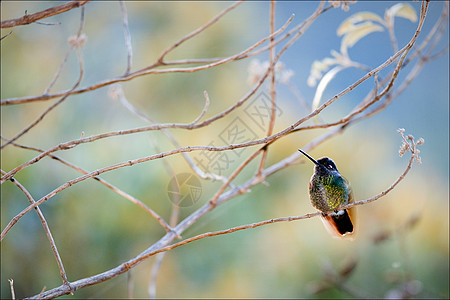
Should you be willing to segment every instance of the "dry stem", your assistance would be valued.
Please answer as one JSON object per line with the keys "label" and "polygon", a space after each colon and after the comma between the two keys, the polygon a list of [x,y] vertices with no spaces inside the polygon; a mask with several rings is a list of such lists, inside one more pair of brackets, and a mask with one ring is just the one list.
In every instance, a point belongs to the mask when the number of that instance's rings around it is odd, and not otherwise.
{"label": "dry stem", "polygon": [[84,1],[73,1],[54,7],[29,15],[25,14],[23,17],[14,19],[1,21],[0,28],[8,28],[22,25],[26,25],[37,21],[41,19],[56,15],[78,7],[82,6],[90,1],[88,0]]}

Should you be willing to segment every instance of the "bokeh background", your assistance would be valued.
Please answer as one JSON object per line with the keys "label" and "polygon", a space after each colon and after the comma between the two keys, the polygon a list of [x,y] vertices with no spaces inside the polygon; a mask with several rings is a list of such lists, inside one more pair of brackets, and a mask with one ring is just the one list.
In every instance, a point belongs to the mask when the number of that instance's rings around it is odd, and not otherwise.
{"label": "bokeh background", "polygon": [[[415,297],[449,298],[449,58],[447,53],[427,64],[408,89],[382,112],[350,127],[341,134],[314,149],[310,154],[315,157],[330,156],[351,183],[357,200],[367,199],[388,187],[405,169],[409,157],[399,157],[400,137],[396,130],[404,127],[407,133],[426,140],[421,149],[422,165],[416,165],[395,190],[376,202],[358,208],[358,233],[353,241],[331,239],[318,218],[269,225],[222,236],[203,239],[170,251],[163,261],[157,280],[157,297],[229,298],[312,297],[393,296],[407,288]],[[70,281],[94,275],[114,267],[144,250],[165,233],[160,225],[141,209],[92,179],[80,183],[60,193],[41,206],[54,236]],[[195,73],[142,76],[121,84],[127,98],[137,109],[159,122],[192,122],[204,106],[203,90],[208,90],[211,102],[206,118],[219,113],[241,98],[251,87],[247,82],[251,58]],[[1,30],[1,35],[14,32],[1,42],[1,99],[42,94],[53,78],[69,47],[67,41],[79,28],[80,8],[41,21],[60,25],[33,24]],[[183,237],[278,217],[298,215],[314,211],[309,202],[307,188],[313,165],[306,163],[288,167],[268,178],[268,186],[258,184],[248,193],[232,199],[203,217],[184,233]],[[45,149],[62,142],[105,132],[147,126],[146,122],[126,110],[120,102],[111,98],[106,87],[87,93],[71,96],[17,142]],[[133,49],[133,71],[152,63],[165,48],[212,18],[232,2],[126,2]],[[13,278],[17,297],[30,296],[61,285],[60,274],[38,216],[31,211],[15,225],[1,243],[1,298],[11,298],[8,279]],[[269,2],[249,2],[241,5],[209,29],[171,52],[167,59],[225,57],[241,51],[269,33]],[[86,4],[84,31],[88,39],[82,50],[85,73],[81,87],[123,74],[126,67],[126,53],[119,2],[92,2]],[[345,18],[356,12],[369,11],[382,15],[396,2],[361,1],[351,5],[348,13],[337,7],[320,16],[297,42],[280,58],[286,69],[295,72],[289,81],[310,105],[316,88],[306,85],[313,61],[325,58],[341,46],[335,30]],[[90,171],[127,160],[143,157],[174,148],[159,131],[114,137],[55,154]],[[161,159],[102,174],[103,178],[141,200],[168,220],[172,207],[167,193],[170,177]],[[48,157],[17,174],[16,178],[38,199],[67,181],[80,176],[77,172]],[[1,135],[8,138],[15,136],[56,100],[20,105],[1,106]],[[348,51],[353,60],[375,68],[393,54],[388,32],[371,33]],[[222,145],[218,135],[237,115],[246,120],[241,110],[210,126],[196,131],[172,130],[181,145]],[[308,113],[288,87],[278,84],[277,103],[281,111],[274,130],[281,130]],[[327,131],[315,130],[290,135],[270,147],[267,165],[275,163]],[[124,274],[106,282],[77,291],[75,298],[126,298],[128,274]],[[1,186],[1,229],[28,204],[27,199],[10,181]],[[295,13],[291,28],[305,19],[316,9],[318,2],[285,1],[276,4],[276,28]],[[369,80],[325,110],[321,117],[327,121],[336,120],[350,111],[369,91],[374,81]],[[36,12],[63,2],[1,1],[2,21]],[[149,258],[131,271],[134,297],[146,297],[154,258]],[[1,153],[1,169],[7,171],[37,155],[33,152],[8,145]],[[348,69],[333,78],[322,99],[328,99],[364,75],[362,70]],[[72,52],[52,92],[69,89],[79,76],[76,54]],[[179,218],[183,219],[207,201],[221,185],[216,182],[202,181],[202,193],[198,203],[181,209]],[[396,18],[395,31],[400,48],[409,41],[418,25],[406,19]],[[418,45],[424,40],[440,16],[445,2],[432,1]],[[340,287],[324,288],[334,269],[336,273],[353,263],[357,264]],[[179,154],[165,159],[177,173],[192,172]],[[241,183],[253,176],[257,165],[254,161],[235,181]],[[448,27],[436,48],[436,53],[449,45]],[[237,158],[224,173],[228,176],[239,162]],[[269,59],[266,51],[255,58],[262,62]],[[418,14],[421,2],[411,2]],[[265,131],[253,128],[260,137]],[[252,152],[246,148],[241,159]],[[403,79],[411,65],[398,78]]]}

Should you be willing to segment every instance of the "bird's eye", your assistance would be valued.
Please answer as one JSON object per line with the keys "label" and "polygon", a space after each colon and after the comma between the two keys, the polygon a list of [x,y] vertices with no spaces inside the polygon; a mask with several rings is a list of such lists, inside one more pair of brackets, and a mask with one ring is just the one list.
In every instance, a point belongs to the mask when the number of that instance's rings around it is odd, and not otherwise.
{"label": "bird's eye", "polygon": [[328,165],[327,168],[329,169],[333,169],[333,166],[332,165]]}

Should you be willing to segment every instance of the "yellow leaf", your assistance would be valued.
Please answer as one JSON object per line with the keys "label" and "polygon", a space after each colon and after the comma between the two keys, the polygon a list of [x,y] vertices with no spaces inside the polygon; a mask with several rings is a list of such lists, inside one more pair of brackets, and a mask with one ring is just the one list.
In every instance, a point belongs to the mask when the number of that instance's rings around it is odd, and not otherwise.
{"label": "yellow leaf", "polygon": [[398,17],[402,17],[408,19],[412,22],[416,22],[418,18],[416,12],[412,6],[406,3],[398,3],[389,8],[386,12],[386,16],[389,18]]}
{"label": "yellow leaf", "polygon": [[355,26],[355,29],[348,33],[344,36],[341,42],[341,53],[345,54],[346,52],[347,54],[347,48],[351,47],[362,38],[367,35],[375,31],[382,31],[385,29],[384,28],[380,26],[369,21],[367,21],[363,23]]}
{"label": "yellow leaf", "polygon": [[370,20],[378,22],[381,24],[385,24],[384,23],[383,19],[376,14],[369,12],[360,12],[355,14],[354,14],[343,21],[337,30],[337,35],[340,36],[344,34],[348,33],[356,29],[358,27],[354,24],[364,21],[368,21]]}

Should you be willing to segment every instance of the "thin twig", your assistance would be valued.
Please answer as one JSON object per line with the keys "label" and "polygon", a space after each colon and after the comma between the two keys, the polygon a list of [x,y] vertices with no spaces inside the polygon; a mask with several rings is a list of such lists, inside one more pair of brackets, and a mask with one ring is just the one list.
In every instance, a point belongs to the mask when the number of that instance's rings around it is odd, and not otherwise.
{"label": "thin twig", "polygon": [[[121,103],[131,112],[137,116],[141,119],[149,123],[153,124],[158,125],[154,120],[147,115],[141,112],[132,105],[125,96],[123,91],[119,84],[118,86],[113,86],[114,90],[111,94],[120,98]],[[211,173],[207,173],[201,170],[187,153],[181,153],[191,168],[200,178],[205,179],[210,179],[225,182],[228,180],[224,177],[217,174]],[[206,91],[204,92],[205,98],[205,105],[203,109],[196,119],[189,124],[193,125],[197,124],[206,112],[209,106],[210,102],[209,97]],[[158,129],[166,136],[175,147],[181,148],[181,146],[172,133],[164,128]],[[153,143],[158,152],[159,150],[159,146],[158,148],[154,142]]]}
{"label": "thin twig", "polygon": [[[288,222],[315,217],[321,215],[321,212],[315,212],[297,216],[285,217],[272,219],[234,227],[228,229],[203,233],[173,244],[163,247],[154,247],[158,250],[149,251],[145,251],[136,257],[122,264],[115,268],[100,274],[87,278],[82,279],[72,283],[73,286],[77,289],[103,281],[119,275],[125,272],[147,258],[156,254],[165,252],[200,239],[227,234],[247,229],[256,228],[264,225],[282,222]],[[406,175],[408,173],[415,158],[413,153],[407,167],[401,176],[387,189],[378,195],[366,200],[358,201],[342,207],[343,209],[359,205],[363,205],[374,201],[384,196],[392,190]],[[66,287],[62,286],[46,292],[43,296],[52,298],[67,293]]]}
{"label": "thin twig", "polygon": [[152,299],[156,299],[156,282],[158,274],[162,264],[162,262],[167,252],[163,252],[165,253],[160,253],[155,256],[155,261],[152,268],[150,276],[150,281],[148,289],[149,298]]}
{"label": "thin twig", "polygon": [[[55,257],[60,273],[62,280],[64,285],[70,286],[64,267],[63,263],[62,261],[54,239],[47,222],[40,208],[36,207],[35,209],[40,219],[46,234],[51,246],[51,249]],[[28,200],[31,204],[36,203],[34,199],[27,189],[18,181],[14,179],[13,183],[24,193]],[[0,173],[4,174],[5,172],[2,170],[0,170]]]}
{"label": "thin twig", "polygon": [[[321,212],[315,212],[298,216],[277,218],[254,223],[235,227],[229,229],[212,232],[203,233],[196,236],[192,237],[171,245],[164,247],[156,251],[151,252],[146,254],[145,258],[159,253],[167,251],[186,244],[203,238],[226,234],[246,229],[259,227],[265,225],[273,223],[282,222],[288,222],[298,220],[305,219],[321,215]],[[411,151],[411,157],[407,166],[403,173],[397,179],[391,186],[377,195],[373,197],[366,200],[363,200],[348,204],[349,205],[342,206],[342,209],[348,209],[355,206],[359,205],[363,205],[377,200],[384,196],[394,189],[396,185],[402,181],[410,170],[412,166],[412,164],[416,158],[415,154],[416,150],[416,144],[413,144],[413,148]]]}
{"label": "thin twig", "polygon": [[132,52],[131,35],[129,30],[128,19],[127,10],[125,4],[122,0],[120,0],[120,4],[123,20],[123,24],[124,32],[125,42],[127,49],[127,67],[124,75],[128,75],[130,73],[132,62],[133,50]]}
{"label": "thin twig", "polygon": [[299,32],[303,32],[318,16],[324,13],[334,6],[330,5],[329,6],[324,8],[322,4],[319,6],[320,10],[318,12],[316,9],[316,12],[304,21],[286,33],[280,38],[272,44],[270,44],[258,50],[256,50],[252,52],[239,57],[238,59],[243,59],[248,58],[248,57],[257,55],[268,50],[273,46],[276,46],[293,35]]}
{"label": "thin twig", "polygon": [[428,45],[429,45],[431,39],[435,37],[435,36],[438,31],[439,30],[443,31],[447,26],[447,22],[444,22],[447,20],[448,16],[448,9],[449,3],[447,2],[443,2],[443,9],[440,17],[433,27],[427,35],[423,42],[417,47],[416,52],[411,55],[408,59],[408,60],[405,64],[412,60],[413,59],[422,52],[424,48]]}
{"label": "thin twig", "polygon": [[[43,295],[46,289],[46,285],[45,287],[44,285],[41,291],[37,296],[37,298],[38,300],[42,299],[42,295]],[[66,294],[73,294],[71,289],[69,289]]]}
{"label": "thin twig", "polygon": [[60,66],[53,79],[47,88],[44,92],[44,94],[48,94],[58,78],[59,78],[61,72],[65,64],[66,63],[70,53],[74,47],[76,45],[71,45],[67,52],[66,53],[65,57],[64,57],[63,61]]}
{"label": "thin twig", "polygon": [[[203,70],[237,60],[241,59],[243,56],[259,46],[272,37],[271,35],[258,41],[253,45],[246,49],[236,54],[219,60],[215,59],[209,63],[198,67],[180,68],[154,69],[163,64],[160,62],[156,62],[151,65],[126,75],[102,81],[87,87],[73,90],[67,90],[51,94],[28,97],[7,99],[0,102],[0,105],[7,105],[49,100],[69,93],[74,95],[94,90],[109,85],[120,82],[128,81],[137,77],[152,74],[175,73],[189,73]],[[292,20],[294,16],[291,16],[285,24],[273,34],[275,36],[283,32]],[[169,64],[163,63],[165,65]]]}
{"label": "thin twig", "polygon": [[[67,182],[46,195],[32,205],[29,206],[23,210],[12,219],[1,233],[0,240],[2,240],[6,234],[17,222],[21,218],[33,208],[43,203],[54,196],[58,193],[75,184],[90,178],[95,177],[103,173],[127,166],[131,166],[135,164],[165,157],[176,153],[189,152],[196,150],[207,150],[214,151],[231,150],[243,147],[244,144],[233,146],[233,145],[222,147],[210,147],[206,146],[188,147],[178,149],[167,152],[161,153],[143,158],[134,160],[130,160],[126,162],[99,169],[90,173]],[[220,199],[220,197],[213,201],[215,202],[207,209],[212,209]],[[175,229],[170,230],[176,235],[179,235],[178,231]],[[238,190],[239,194],[243,193],[246,189]],[[253,159],[258,152],[255,152],[251,159]],[[260,176],[261,180],[267,176]],[[267,141],[272,143],[275,139]],[[243,163],[242,167],[246,165]],[[309,149],[305,148],[303,149],[307,150]]]}
{"label": "thin twig", "polygon": [[[275,69],[273,68],[270,75],[270,86],[271,106],[271,114],[270,121],[266,137],[272,135],[275,122],[276,102],[276,88],[275,73]],[[276,0],[271,0],[270,21],[270,30],[272,34],[275,29],[275,6]],[[271,46],[269,54],[270,54],[270,61],[272,65],[275,56],[275,47],[273,44],[275,38],[271,38],[270,41]],[[267,153],[267,149],[263,152]]]}
{"label": "thin twig", "polygon": [[11,34],[12,34],[12,31],[9,32],[9,33],[5,35],[0,38],[0,42],[2,40]]}
{"label": "thin twig", "polygon": [[[146,250],[135,258],[109,271],[88,278],[84,278],[72,284],[78,288],[98,283],[128,271],[132,267],[136,265],[148,257],[162,251],[159,250],[178,244],[178,243],[167,246],[178,234],[180,234],[199,219],[216,206],[237,195],[247,192],[249,187],[264,181],[264,178],[294,163],[298,160],[298,155],[293,155],[264,170],[261,170],[261,177],[253,177],[246,182],[246,183],[236,187],[231,187],[229,191],[224,192],[228,184],[223,185],[213,198],[214,201],[209,202],[182,221],[173,230],[169,232],[156,243],[151,246]],[[87,177],[83,176],[68,182],[66,187],[62,188],[52,195],[48,194],[48,198],[41,202],[42,203],[55,195],[55,194],[72,185],[88,178],[95,178],[98,174],[122,167],[126,166],[130,166],[135,163],[139,163],[179,153],[186,153],[192,151],[197,151],[201,149],[206,149],[210,151],[221,151],[233,149],[241,147],[247,147],[259,144],[265,144],[267,145],[288,134],[295,132],[295,124],[299,125],[306,120],[303,118],[298,121],[291,126],[282,131],[277,134],[271,135],[264,139],[260,139],[258,143],[253,142],[236,145],[231,145],[224,147],[210,147],[206,148],[201,146],[181,148],[171,151],[173,152],[159,153],[153,158],[147,157],[143,159],[136,160],[123,163],[120,166],[116,165],[105,168],[89,173]],[[319,141],[323,141],[332,136],[343,131],[350,124],[354,122],[357,118],[351,118],[344,124],[338,128],[337,127],[319,140],[315,140],[316,145]],[[228,181],[229,184],[236,177],[235,174],[239,174],[252,158],[253,159],[264,147],[257,151],[239,167],[234,172]],[[163,127],[168,124],[157,124],[153,128],[157,128],[159,125],[159,129],[150,129],[153,130],[159,130],[167,128],[182,128],[187,129],[200,128],[195,126],[203,124],[205,122],[197,124],[200,118],[199,119],[185,127]],[[67,288],[63,286],[61,289],[57,290],[58,288],[52,290],[45,294],[49,297],[52,295],[61,295],[68,292]],[[274,67],[276,62],[281,55],[280,53],[271,63],[271,66],[269,67],[265,76],[269,76],[269,74],[274,72]],[[69,149],[73,148],[76,144],[71,144],[65,143],[66,145],[54,151]],[[407,54],[399,51],[397,57],[404,58]],[[350,90],[347,88],[342,95],[334,99],[329,99],[334,101],[341,96]],[[404,178],[399,178],[398,182],[395,183],[391,190]],[[291,45],[296,39],[292,38],[288,44]],[[366,79],[373,75],[379,74],[377,72],[370,74]],[[12,177],[7,178],[3,176],[2,180],[12,179]],[[395,79],[396,75],[394,71],[395,77],[392,77],[390,82],[393,83],[393,78]],[[212,236],[226,233],[218,233],[210,236]],[[262,222],[272,221],[266,224],[275,222],[270,220]],[[284,47],[281,53],[288,48]],[[401,64],[397,64],[396,70],[400,70],[397,67]],[[75,181],[82,177],[86,177],[77,181]],[[260,81],[261,85],[265,78]],[[116,135],[125,134],[122,132]],[[320,111],[315,113],[316,115],[320,113]],[[404,175],[409,171],[408,168]],[[50,152],[45,155],[51,155]],[[297,39],[301,34],[296,36]],[[287,222],[294,219],[286,220]],[[357,86],[357,84],[353,86],[353,88]],[[353,203],[353,207],[357,203]],[[233,228],[225,230],[233,230]],[[253,225],[258,223],[248,224]],[[273,47],[274,43],[270,45]],[[391,87],[387,90],[390,91]],[[18,218],[14,221],[17,222]],[[375,93],[375,99],[377,96]],[[315,145],[313,143],[309,145]],[[2,238],[4,235],[2,232]],[[95,139],[89,140],[94,141]]]}
{"label": "thin twig", "polygon": [[394,54],[395,53],[398,51],[398,47],[397,40],[395,35],[394,26],[394,21],[392,16],[391,19],[389,22],[385,23],[389,33],[389,38],[390,36],[391,43],[393,50]]}
{"label": "thin twig", "polygon": [[202,32],[206,29],[208,28],[219,20],[230,11],[232,10],[245,1],[243,0],[236,2],[221,12],[208,22],[202,26],[185,36],[175,43],[164,50],[160,56],[157,61],[162,64],[164,64],[164,59],[167,54],[176,48],[184,42],[192,38]]}
{"label": "thin twig", "polygon": [[[23,210],[11,220],[2,232],[0,240],[2,240],[6,234],[19,219],[21,218],[32,209],[46,201],[58,193],[75,184],[103,173],[127,166],[131,166],[135,164],[161,158],[178,153],[189,152],[196,150],[204,150],[215,151],[232,150],[238,148],[246,147],[248,143],[233,145],[221,147],[197,146],[181,148],[179,149],[161,153],[143,158],[134,160],[130,160],[126,162],[99,169],[90,173],[67,182],[51,192],[32,205],[29,206]],[[270,139],[266,138],[262,140],[266,143],[272,142],[279,138]],[[258,141],[250,142],[250,145],[256,145],[262,143]],[[214,205],[212,204],[210,209],[215,206],[217,201],[219,201],[220,197],[214,200]],[[179,233],[176,229],[171,231],[178,235]],[[254,158],[258,151],[253,154],[250,160]],[[239,190],[239,193],[243,193],[245,189],[243,190]],[[260,176],[261,180],[266,176]],[[243,163],[242,167],[246,165]]]}
{"label": "thin twig", "polygon": [[[156,298],[156,285],[157,277],[166,253],[161,253],[156,256],[155,259],[150,276],[149,289],[148,287],[149,298],[154,299]],[[170,219],[169,224],[173,228],[177,225],[179,216],[180,208],[176,203],[180,203],[180,196],[181,195],[177,194],[173,196],[177,198],[173,200]],[[165,166],[170,176],[174,179],[176,183],[176,188],[180,188],[180,184],[178,183],[176,175],[174,171],[166,160],[163,160]],[[178,238],[182,238],[178,234]]]}
{"label": "thin twig", "polygon": [[35,21],[34,23],[36,24],[48,26],[52,26],[61,25],[61,22],[45,22]]}
{"label": "thin twig", "polygon": [[[46,101],[63,95],[67,93],[78,94],[94,90],[105,86],[124,81],[127,81],[139,76],[146,75],[152,73],[139,73],[140,71],[145,70],[152,69],[162,64],[157,62],[138,71],[136,71],[128,75],[103,81],[92,85],[91,86],[72,91],[68,90],[52,94],[47,94],[36,96],[13,98],[7,99],[0,101],[0,105],[5,105],[18,104],[39,101]],[[329,10],[332,6],[331,5],[325,8],[321,8],[319,12],[314,14],[309,18],[287,33],[272,45],[276,45],[280,43],[297,32],[303,32],[312,22],[319,15]],[[226,58],[213,58],[211,59],[197,59],[179,60],[168,62],[164,62],[164,65],[168,66],[170,65],[189,64],[207,63],[211,64],[226,60]],[[257,51],[240,55],[233,60],[240,60],[253,56],[270,49],[270,45]],[[188,68],[184,69],[169,69],[168,72],[189,72],[198,71],[198,69],[192,70],[192,68]],[[293,14],[284,27],[288,25],[293,18]],[[260,44],[267,40],[265,38]],[[160,71],[164,73],[164,69]]]}
{"label": "thin twig", "polygon": [[[409,44],[382,64],[368,73],[351,85],[324,103],[314,111],[299,120],[285,129],[271,136],[249,142],[221,147],[197,146],[186,147],[150,156],[139,160],[135,160],[125,163],[117,164],[123,166],[155,159],[184,152],[188,152],[201,150],[218,151],[231,150],[271,142],[291,132],[295,131],[296,127],[317,115],[336,100],[352,90],[357,86],[390,64],[407,49]],[[69,149],[81,144],[112,136],[128,134],[152,130],[159,130],[163,128],[176,128],[193,129],[205,126],[229,113],[231,109],[243,103],[237,103],[236,105],[218,115],[198,124],[179,124],[175,123],[167,124],[158,124],[142,128],[107,133],[80,139],[65,143],[60,144],[50,149],[31,160],[13,169],[1,178],[1,183],[5,182],[19,171],[28,166],[35,163],[47,155],[59,150]],[[281,55],[283,50],[281,50],[277,57]],[[261,85],[264,78],[263,76],[260,81]],[[420,26],[415,35],[419,32],[421,27]],[[269,66],[268,71],[272,70]],[[242,99],[248,99],[247,96]],[[267,78],[268,72],[265,73]]]}
{"label": "thin twig", "polygon": [[[54,79],[52,81],[44,92],[44,94],[48,94],[58,78],[59,78],[61,72],[64,66],[67,61],[69,55],[72,50],[76,45],[76,43],[72,43],[65,56],[64,59],[55,75]],[[82,29],[83,24],[83,20],[80,24],[80,26],[77,35],[77,39],[80,37]],[[82,18],[84,18],[84,17],[82,14]],[[83,10],[82,13],[83,14]]]}
{"label": "thin twig", "polygon": [[131,271],[130,270],[127,274],[127,298],[130,299],[134,299],[133,294],[134,285],[134,281],[133,272]]}
{"label": "thin twig", "polygon": [[[97,176],[91,178],[96,180],[118,194],[128,200],[144,209],[148,213],[158,221],[165,230],[166,232],[170,232],[172,229],[165,221],[162,217],[149,207],[141,201],[103,179]],[[49,157],[60,162],[65,165],[83,174],[90,174],[86,170],[74,165],[59,157],[51,154],[50,153]],[[38,148],[21,145],[13,142],[11,144],[17,147],[23,148],[24,149],[31,150],[39,152],[44,152],[44,150]],[[9,140],[1,136],[0,137],[8,142]]]}
{"label": "thin twig", "polygon": [[[82,279],[71,283],[74,288],[76,289],[102,282],[126,272],[147,258],[156,254],[167,251],[185,244],[205,237],[229,233],[249,228],[253,228],[272,223],[299,220],[314,217],[320,215],[320,212],[313,213],[299,216],[273,219],[251,224],[236,227],[212,233],[205,233],[168,246],[167,245],[175,236],[174,232],[169,232],[157,242],[155,243],[146,250],[134,258],[114,268],[97,275]],[[262,178],[258,178],[254,177],[245,183],[221,195],[216,203],[219,204],[242,193],[268,176],[275,173],[296,161],[300,156],[296,150],[293,155],[275,164],[262,172]],[[187,228],[205,214],[213,208],[209,201],[207,203],[177,225],[175,229],[176,232],[181,232]],[[335,130],[330,132],[317,139],[304,147],[307,152],[311,148],[342,131],[349,126],[343,126]],[[70,293],[64,286],[60,286],[45,293],[45,297],[51,298]],[[352,203],[342,208],[348,208],[377,200],[380,196],[376,199],[365,200]],[[406,175],[409,170],[411,163],[407,166],[407,171],[402,174]],[[394,184],[394,186],[405,177],[401,177]],[[388,190],[382,193],[387,193],[394,188],[391,186]],[[36,299],[36,296],[29,299]]]}
{"label": "thin twig", "polygon": [[[10,143],[16,140],[25,134],[34,127],[41,121],[42,121],[47,114],[67,99],[70,93],[68,93],[62,97],[62,98],[52,105],[45,110],[38,118],[14,137],[8,142],[0,146],[0,149],[2,149]],[[82,78],[83,78],[84,72],[82,56],[80,51],[80,47],[75,46],[77,53],[79,64],[80,73],[78,79],[71,89],[71,91],[75,90],[81,82]],[[79,41],[80,37],[84,22],[84,5],[81,8],[81,15],[80,26],[76,38]]]}
{"label": "thin twig", "polygon": [[84,1],[73,1],[54,7],[30,15],[26,14],[20,18],[1,21],[0,28],[6,28],[29,24],[37,21],[38,20],[59,14],[78,7],[82,6],[90,0],[86,0]]}
{"label": "thin twig", "polygon": [[[417,149],[417,145],[413,140],[412,142],[412,148],[408,150],[411,152],[411,157],[407,166],[405,170],[390,187],[373,197],[366,200],[363,200],[359,201],[343,206],[342,205],[342,209],[347,209],[353,207],[353,206],[362,205],[375,201],[384,196],[395,188],[405,177],[411,168],[414,161],[415,159],[419,164],[421,159],[417,156],[418,154],[416,147]],[[402,134],[402,138],[405,139],[403,136],[403,132]]]}
{"label": "thin twig", "polygon": [[[448,2],[444,2],[441,16],[439,20],[436,24],[439,30],[433,35],[434,40],[431,43],[427,50],[426,55],[431,57],[431,53],[437,45],[443,35],[445,30],[448,26],[448,20],[449,4]],[[448,42],[447,44],[447,49],[448,47]],[[417,52],[420,53],[420,51]]]}
{"label": "thin twig", "polygon": [[[401,56],[395,68],[390,77],[390,79],[387,85],[381,93],[375,95],[372,100],[362,105],[340,120],[331,123],[318,125],[306,126],[300,128],[296,128],[295,131],[316,128],[325,128],[348,122],[352,118],[356,115],[366,110],[370,106],[379,100],[389,92],[393,86],[394,82],[402,67],[406,57],[408,53],[414,45],[421,30],[425,19],[426,13],[428,6],[428,2],[424,2],[427,3],[423,5],[419,23],[414,35],[410,41],[400,50],[386,62],[392,63],[398,56]],[[379,67],[373,70],[366,74],[376,75],[382,69]],[[325,108],[324,105],[330,102],[330,100],[317,109]],[[316,109],[313,113],[317,111]]]}
{"label": "thin twig", "polygon": [[[295,129],[294,132],[304,130],[322,128],[327,128],[335,126],[342,124],[348,124],[349,120],[353,122],[359,121],[367,118],[372,116],[377,113],[383,110],[405,90],[412,82],[417,76],[421,69],[424,67],[425,63],[430,61],[435,57],[421,57],[417,64],[413,67],[404,80],[398,87],[395,91],[390,91],[385,95],[385,99],[383,103],[377,107],[372,110],[367,112],[367,108],[376,102],[378,96],[377,91],[378,80],[376,80],[375,88],[370,92],[367,96],[350,114],[343,118],[335,122],[317,125],[300,127]],[[380,85],[385,85],[390,77],[392,81],[392,77],[393,71],[391,74],[383,80]],[[355,111],[366,112],[357,118],[356,116]],[[359,109],[365,105],[366,110],[361,110]],[[403,66],[407,63],[405,62]],[[375,78],[377,75],[375,73]]]}
{"label": "thin twig", "polygon": [[222,188],[220,188],[209,202],[213,207],[216,206],[218,200],[220,196],[225,190],[232,180],[234,180],[239,173],[260,153],[259,152],[266,148],[264,147],[256,151],[246,160],[237,168],[233,172],[230,176],[227,182],[220,187]]}
{"label": "thin twig", "polygon": [[[1,178],[0,183],[3,183],[23,168],[35,163],[50,153],[60,150],[72,148],[79,144],[89,142],[110,136],[134,133],[143,131],[154,130],[159,130],[162,128],[178,128],[193,129],[206,126],[219,119],[222,118],[241,105],[251,97],[262,84],[283,53],[298,39],[311,24],[313,20],[319,16],[323,5],[322,1],[317,10],[308,18],[309,22],[298,32],[290,40],[280,51],[265,73],[253,89],[239,101],[229,108],[221,113],[199,124],[159,124],[138,129],[134,129],[126,131],[121,131],[114,133],[107,133],[66,143],[60,144],[48,150],[37,157],[17,167],[9,172]],[[371,76],[373,75],[370,71],[367,75],[346,89],[338,95],[331,99],[309,115],[283,131],[275,135],[260,140],[238,145],[237,146],[231,145],[231,148],[217,147],[209,147],[205,148],[197,147],[188,147],[175,153],[188,152],[195,150],[223,151],[224,150],[232,149],[270,142],[288,133],[303,122],[316,115],[327,106]],[[371,72],[375,72],[389,65],[387,62]],[[279,29],[276,33],[283,29],[290,22],[291,18],[283,27]],[[256,47],[256,44],[249,48]],[[163,154],[162,158],[168,154]],[[271,35],[266,39],[270,39]]]}
{"label": "thin twig", "polygon": [[328,260],[321,266],[325,275],[316,283],[312,292],[316,294],[323,292],[335,286],[348,294],[352,297],[359,299],[370,299],[377,298],[364,291],[358,290],[354,288],[347,283],[348,277],[351,274],[355,267],[357,262],[354,257],[340,270],[336,270]]}
{"label": "thin twig", "polygon": [[[2,177],[1,183],[3,183],[23,168],[34,163],[35,163],[47,155],[53,152],[64,149],[69,149],[81,143],[92,142],[92,141],[110,136],[135,133],[152,130],[160,130],[166,128],[183,128],[191,130],[209,125],[215,121],[224,117],[247,101],[257,90],[262,84],[267,77],[271,69],[269,68],[252,90],[249,92],[241,99],[228,109],[217,115],[200,123],[180,124],[175,123],[169,124],[158,124],[141,128],[124,131],[120,131],[120,133],[108,133],[95,136],[94,137],[81,139],[67,143],[60,144],[50,149],[26,163],[19,166]],[[285,25],[276,32],[277,33],[283,30],[288,25],[292,18],[292,16]],[[256,47],[261,41],[249,48]],[[70,93],[68,93],[63,97],[67,97]],[[8,142],[1,146],[7,146]],[[278,57],[278,59],[281,55],[281,52]],[[262,40],[271,38],[269,37]],[[287,47],[283,48],[287,50]]]}
{"label": "thin twig", "polygon": [[[271,114],[266,136],[270,136],[272,135],[275,122],[276,102],[276,96],[275,73],[275,68],[272,68],[270,75],[270,86],[271,108]],[[275,28],[275,0],[272,0],[270,8],[270,32],[273,33]],[[268,152],[268,147],[264,147],[258,171],[257,176],[259,176],[264,167]],[[270,38],[270,43],[269,60],[271,65],[272,65],[275,57],[275,53],[274,38]]]}
{"label": "thin twig", "polygon": [[204,116],[208,109],[210,104],[210,99],[208,94],[207,91],[204,91],[205,102],[204,107],[198,117],[193,121],[192,120],[192,124],[197,124],[203,116]]}
{"label": "thin twig", "polygon": [[11,298],[14,300],[16,299],[15,295],[14,284],[14,280],[12,279],[8,279],[10,286],[11,294]]}
{"label": "thin twig", "polygon": [[[157,255],[150,275],[150,279],[148,291],[150,298],[154,299],[156,296],[156,280],[163,260],[166,253],[162,253]],[[119,85],[113,93],[120,98],[121,103],[131,112],[140,118],[150,123],[156,123],[151,118],[137,110],[126,98],[123,91]],[[180,207],[175,204],[180,202],[176,198],[173,202],[170,220],[170,226],[175,227],[178,221]],[[168,162],[164,158],[163,160],[164,165],[170,177],[174,179],[175,188],[180,187],[175,172]],[[192,123],[195,124],[201,119],[208,109],[210,102],[207,92],[205,91],[204,93],[206,101],[203,109],[200,114]],[[179,147],[179,144],[171,133],[164,129],[160,130],[169,138],[176,147]],[[160,151],[158,144],[151,138],[154,147],[159,153]],[[187,153],[183,153],[189,163],[194,164]],[[177,193],[175,197],[180,197]]]}
{"label": "thin twig", "polygon": [[[154,299],[156,298],[156,289],[157,277],[159,273],[162,263],[165,257],[166,253],[161,253],[157,255],[156,255],[154,264],[151,272],[151,276],[148,290],[149,296],[149,298]],[[173,201],[176,202],[172,204],[172,208],[170,220],[170,223],[169,223],[171,227],[175,227],[177,225],[180,211],[180,206],[174,204],[176,203],[180,203],[177,201]],[[177,197],[181,197],[178,194]],[[181,239],[181,236],[178,237]],[[178,182],[177,185],[179,186]]]}

